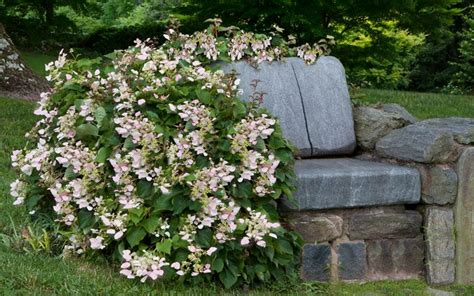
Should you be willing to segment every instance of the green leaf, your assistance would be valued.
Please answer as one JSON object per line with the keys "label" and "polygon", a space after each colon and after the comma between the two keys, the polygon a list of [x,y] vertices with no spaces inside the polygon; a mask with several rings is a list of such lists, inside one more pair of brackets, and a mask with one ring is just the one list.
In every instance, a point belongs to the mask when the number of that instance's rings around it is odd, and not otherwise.
{"label": "green leaf", "polygon": [[200,246],[204,248],[207,248],[211,246],[213,241],[212,235],[213,237],[213,233],[209,228],[205,228],[201,230],[198,230],[195,239],[196,243]]}
{"label": "green leaf", "polygon": [[237,281],[238,278],[231,272],[230,272],[227,268],[222,271],[224,272],[219,273],[219,278],[220,280],[227,289],[231,288]]}
{"label": "green leaf", "polygon": [[131,220],[135,225],[139,223],[142,219],[144,214],[144,208],[142,207],[138,208],[133,208],[128,210],[130,222]]}
{"label": "green leaf", "polygon": [[212,265],[212,269],[217,272],[219,273],[223,270],[224,266],[224,261],[220,258],[216,258],[213,263]]}
{"label": "green leaf", "polygon": [[127,240],[131,247],[133,247],[137,245],[143,240],[146,235],[146,231],[142,228],[131,228],[131,229],[127,231],[127,237],[126,235]]}
{"label": "green leaf", "polygon": [[77,176],[76,172],[75,174],[73,168],[71,165],[67,167],[65,171],[64,176],[67,180],[71,180],[75,178]]}
{"label": "green leaf", "polygon": [[170,254],[171,252],[172,245],[172,241],[171,239],[167,239],[162,242],[156,244],[156,249],[160,252],[167,254]]}
{"label": "green leaf", "polygon": [[159,222],[159,217],[155,216],[152,216],[144,221],[142,224],[142,225],[147,232],[151,234],[152,233],[154,233],[158,226]]}
{"label": "green leaf", "polygon": [[290,243],[286,240],[282,239],[278,239],[277,242],[276,246],[277,250],[281,253],[290,254],[288,255],[293,255],[293,249]]}
{"label": "green leaf", "polygon": [[93,225],[95,221],[93,213],[89,211],[83,209],[79,211],[78,216],[79,227],[82,229],[90,229]]}
{"label": "green leaf", "polygon": [[96,162],[101,163],[105,163],[107,159],[110,155],[112,151],[112,149],[108,147],[101,147],[97,153],[95,160]]}
{"label": "green leaf", "polygon": [[134,148],[135,146],[135,144],[133,143],[131,138],[129,137],[125,139],[123,146],[125,149],[130,150]]}
{"label": "green leaf", "polygon": [[153,192],[153,186],[151,182],[144,180],[140,180],[137,185],[137,195],[142,198],[144,198],[150,196]]}
{"label": "green leaf", "polygon": [[288,162],[292,161],[293,157],[293,155],[290,150],[284,149],[278,149],[275,154],[279,160],[280,160],[284,163],[288,163]]}
{"label": "green leaf", "polygon": [[212,101],[212,96],[210,92],[205,90],[200,89],[196,89],[198,90],[195,90],[196,95],[201,102],[205,104],[210,104]]}
{"label": "green leaf", "polygon": [[184,195],[179,195],[174,197],[172,202],[173,204],[173,212],[174,214],[178,214],[182,213],[185,209],[191,205],[192,201],[190,198]]}
{"label": "green leaf", "polygon": [[95,119],[99,128],[101,127],[104,119],[106,118],[107,114],[106,110],[101,106],[100,106],[95,110],[94,115]]}
{"label": "green leaf", "polygon": [[236,195],[239,197],[243,198],[247,198],[251,197],[253,193],[252,189],[252,185],[250,182],[246,181],[245,181],[241,183],[239,183],[238,182]]}
{"label": "green leaf", "polygon": [[98,128],[95,126],[89,123],[85,123],[78,126],[76,129],[77,136],[80,138],[83,138],[89,136],[98,136]]}
{"label": "green leaf", "polygon": [[162,195],[155,199],[153,206],[156,211],[162,211],[171,210],[173,209],[171,201],[171,196],[167,195]]}

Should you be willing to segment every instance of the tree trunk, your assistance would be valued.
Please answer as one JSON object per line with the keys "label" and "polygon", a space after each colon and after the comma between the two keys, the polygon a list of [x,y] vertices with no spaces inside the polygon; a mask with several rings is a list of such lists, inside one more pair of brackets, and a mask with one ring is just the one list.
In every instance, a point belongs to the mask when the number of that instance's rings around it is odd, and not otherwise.
{"label": "tree trunk", "polygon": [[2,24],[0,22],[0,95],[11,97],[25,98],[34,100],[38,100],[40,93],[49,89],[49,85],[45,79],[37,75],[22,62],[18,51],[15,47],[11,39],[6,32]]}

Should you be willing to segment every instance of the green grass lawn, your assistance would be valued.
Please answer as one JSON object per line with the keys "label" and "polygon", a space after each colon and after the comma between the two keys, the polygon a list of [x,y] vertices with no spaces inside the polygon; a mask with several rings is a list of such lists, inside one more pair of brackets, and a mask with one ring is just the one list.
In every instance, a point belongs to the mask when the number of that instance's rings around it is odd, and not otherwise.
{"label": "green grass lawn", "polygon": [[25,62],[33,71],[42,76],[46,76],[46,73],[44,65],[49,63],[57,58],[57,56],[50,54],[40,53],[36,52],[22,51],[21,56]]}
{"label": "green grass lawn", "polygon": [[398,91],[371,89],[363,89],[352,92],[352,97],[358,102],[365,104],[388,103],[396,103],[404,107],[417,118],[422,119],[437,117],[449,117],[453,116],[468,117],[474,118],[474,96],[460,95],[449,95],[433,93],[425,93],[402,91]]}

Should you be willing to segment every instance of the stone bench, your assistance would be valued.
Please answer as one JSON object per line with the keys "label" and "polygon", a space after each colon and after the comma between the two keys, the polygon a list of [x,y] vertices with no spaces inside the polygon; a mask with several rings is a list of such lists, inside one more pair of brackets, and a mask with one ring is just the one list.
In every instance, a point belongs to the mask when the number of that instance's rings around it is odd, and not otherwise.
{"label": "stone bench", "polygon": [[[221,65],[225,72],[236,71],[241,79],[242,99],[247,101],[255,91],[264,93],[263,107],[278,118],[284,134],[297,147],[296,173],[297,177],[296,208],[284,203],[282,211],[291,226],[302,235],[305,242],[302,257],[301,277],[308,280],[363,280],[426,278],[429,283],[441,284],[454,282],[455,276],[455,260],[458,261],[457,281],[461,283],[471,283],[474,279],[474,263],[472,241],[474,236],[474,148],[469,148],[474,142],[474,120],[457,118],[428,120],[419,122],[404,109],[393,103],[376,108],[351,106],[344,69],[341,63],[334,57],[322,57],[313,65],[306,65],[298,58],[289,58],[283,61],[263,64],[256,68],[244,62]],[[455,222],[466,236],[455,243],[454,232]],[[259,81],[256,91],[251,85],[255,80]]]}

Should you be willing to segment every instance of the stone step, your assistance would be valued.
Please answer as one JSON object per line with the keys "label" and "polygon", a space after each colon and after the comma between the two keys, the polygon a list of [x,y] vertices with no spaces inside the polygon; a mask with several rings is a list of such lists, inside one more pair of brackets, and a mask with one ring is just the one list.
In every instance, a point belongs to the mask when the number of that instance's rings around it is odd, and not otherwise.
{"label": "stone step", "polygon": [[309,159],[296,161],[297,191],[294,195],[298,205],[294,210],[306,210],[374,206],[419,203],[421,194],[420,176],[417,169],[398,166],[389,164],[346,158],[334,158],[330,159]]}

